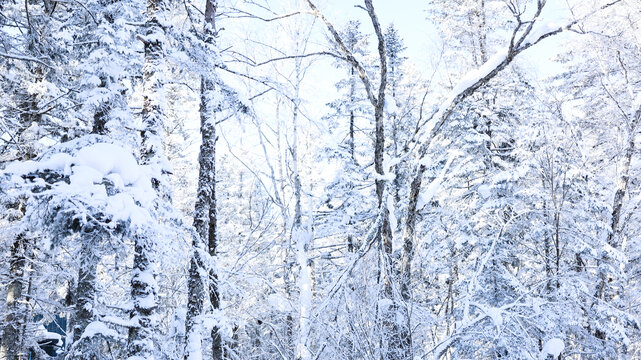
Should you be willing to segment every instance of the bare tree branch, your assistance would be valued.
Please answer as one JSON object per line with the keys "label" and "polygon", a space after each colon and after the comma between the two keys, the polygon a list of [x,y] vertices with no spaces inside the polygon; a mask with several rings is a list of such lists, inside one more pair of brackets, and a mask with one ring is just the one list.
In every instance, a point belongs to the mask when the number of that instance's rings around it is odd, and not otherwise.
{"label": "bare tree branch", "polygon": [[19,60],[31,62],[35,62],[46,67],[50,69],[53,69],[53,67],[42,61],[36,58],[32,57],[17,55],[14,54],[0,53],[0,57],[2,57]]}
{"label": "bare tree branch", "polygon": [[250,18],[260,20],[266,22],[270,22],[290,17],[301,14],[301,12],[299,11],[288,14],[275,16],[276,17],[267,18],[261,17],[257,15],[255,15],[243,10],[235,8],[230,9],[242,15],[234,16],[230,15],[226,15],[227,18]]}
{"label": "bare tree branch", "polygon": [[322,52],[317,52],[299,55],[293,55],[285,56],[274,58],[257,63],[253,63],[247,62],[246,63],[252,66],[257,67],[268,64],[272,62],[292,59],[305,58],[313,56],[328,55],[340,59],[345,60],[347,59],[339,55],[331,52],[325,51],[320,51]]}
{"label": "bare tree branch", "polygon": [[338,32],[331,23],[318,9],[310,0],[305,0],[315,16],[321,19],[328,29],[341,50],[345,55],[346,59],[357,71],[364,85],[368,99],[372,104],[373,106],[377,106],[378,99],[375,96],[372,91],[372,86],[364,68],[347,47],[342,40]]}

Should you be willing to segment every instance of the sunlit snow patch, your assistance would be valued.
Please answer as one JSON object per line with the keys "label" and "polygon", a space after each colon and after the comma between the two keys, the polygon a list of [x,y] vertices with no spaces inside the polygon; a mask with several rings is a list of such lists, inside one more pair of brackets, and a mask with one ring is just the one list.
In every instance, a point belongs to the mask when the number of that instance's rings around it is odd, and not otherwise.
{"label": "sunlit snow patch", "polygon": [[558,338],[552,338],[546,342],[541,353],[540,359],[544,360],[549,358],[550,354],[554,359],[558,358],[565,348],[564,342]]}

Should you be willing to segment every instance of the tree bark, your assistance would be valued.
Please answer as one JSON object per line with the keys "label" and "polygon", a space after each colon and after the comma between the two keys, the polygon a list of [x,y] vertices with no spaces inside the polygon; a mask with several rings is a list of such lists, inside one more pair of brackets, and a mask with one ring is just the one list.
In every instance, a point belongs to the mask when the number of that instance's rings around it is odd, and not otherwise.
{"label": "tree bark", "polygon": [[0,359],[13,360],[19,360],[28,358],[24,345],[23,335],[25,331],[26,321],[26,309],[23,302],[23,293],[25,289],[25,272],[27,261],[27,254],[31,245],[24,233],[19,233],[11,247],[11,256],[9,260],[9,265],[10,281],[7,290],[6,304],[7,314],[4,320],[3,330],[0,345]]}
{"label": "tree bark", "polygon": [[300,59],[296,59],[295,69],[296,77],[294,85],[295,89],[294,104],[292,121],[293,125],[293,139],[291,147],[292,161],[292,167],[294,182],[294,191],[295,203],[292,235],[292,242],[296,247],[296,257],[299,268],[299,300],[298,333],[295,346],[295,358],[298,360],[311,360],[311,354],[307,344],[312,301],[311,274],[307,252],[309,243],[311,239],[311,229],[304,229],[302,221],[302,187],[299,169],[298,140],[298,122],[300,101],[299,98],[301,80],[301,68]]}
{"label": "tree bark", "polygon": [[[163,148],[163,126],[165,119],[163,108],[165,101],[163,91],[164,83],[162,77],[165,71],[164,52],[164,45],[165,33],[160,19],[165,9],[165,4],[163,0],[147,0],[147,17],[145,25],[146,31],[143,38],[145,62],[143,68],[143,103],[142,116],[143,124],[141,148],[141,164],[147,165],[160,170],[151,180],[158,197],[156,206],[161,206],[161,202],[171,200],[166,181],[163,176],[165,160]],[[152,236],[139,234],[134,236],[134,259],[131,286],[131,295],[133,306],[130,316],[136,325],[129,328],[127,351],[129,358],[150,359],[154,357],[155,350],[154,341],[157,331],[156,312],[157,308],[156,279],[156,243]]]}
{"label": "tree bark", "polygon": [[[203,314],[204,297],[208,295],[213,311],[220,310],[220,294],[216,270],[204,264],[201,254],[206,248],[209,257],[214,259],[217,253],[217,242],[216,227],[217,223],[216,200],[216,114],[220,106],[215,97],[216,88],[215,83],[211,76],[202,76],[201,81],[200,110],[200,123],[201,141],[199,156],[199,177],[193,225],[198,236],[193,240],[193,252],[190,266],[188,284],[188,308],[186,324],[187,347],[185,353],[185,359],[202,357],[200,329],[197,323],[198,317]],[[215,43],[215,18],[217,7],[217,0],[207,0],[205,4],[204,25],[205,41],[210,44]],[[219,360],[223,359],[223,344],[218,325],[214,326],[211,333],[212,343],[212,359]],[[209,279],[207,293],[205,291],[206,279],[201,278],[204,271],[208,272]]]}
{"label": "tree bark", "polygon": [[356,165],[355,148],[355,136],[354,132],[355,118],[354,108],[353,110],[355,99],[355,90],[354,69],[352,66],[350,69],[350,89],[349,96],[350,100],[349,133],[349,151],[352,162]]}
{"label": "tree bark", "polygon": [[[215,111],[217,111],[219,106],[214,100],[214,82],[210,79],[204,79],[202,90],[205,96],[206,103],[201,105],[203,108],[201,113],[207,118],[200,120],[206,122],[206,128],[203,134],[203,143],[206,143],[206,152],[210,151],[211,170],[209,174],[209,184],[211,191],[211,195],[209,199],[208,214],[208,249],[210,257],[214,258],[217,254],[217,237],[216,233],[217,225],[216,193],[215,188],[215,144],[216,140],[215,117]],[[215,18],[217,7],[217,0],[207,0],[205,4],[205,25],[206,41],[212,43],[215,41]],[[210,268],[209,273],[210,280],[209,295],[211,305],[213,310],[215,311],[220,309],[220,295],[218,281],[218,275],[215,269]],[[212,358],[215,360],[221,360],[223,357],[223,345],[221,336],[219,332],[219,327],[215,326],[212,330],[211,334],[212,340]]]}
{"label": "tree bark", "polygon": [[[33,251],[34,243],[27,232],[19,232],[10,248],[9,269],[10,280],[7,290],[6,306],[7,314],[2,327],[0,343],[0,359],[14,360],[29,358],[25,346],[27,325],[30,320],[27,314],[25,294],[27,280],[25,276],[28,272],[28,257]],[[21,105],[18,116],[20,121],[20,131],[25,131],[35,123],[39,125],[42,121],[42,116],[38,104],[38,100],[34,94],[30,94],[26,91],[20,91],[15,94],[16,102]],[[29,161],[37,156],[36,149],[29,143],[20,148],[18,159],[22,161]],[[27,47],[29,53],[36,53],[35,49],[37,44],[33,34],[33,28],[29,28]],[[26,212],[25,203],[27,199],[21,199],[16,203],[20,215],[18,221]],[[36,64],[32,70],[38,80],[43,78],[43,69]]]}
{"label": "tree bark", "polygon": [[[95,241],[84,241],[80,253],[80,266],[78,270],[78,274],[77,285],[75,295],[75,302],[72,329],[73,327],[73,338],[74,344],[78,342],[86,327],[94,319],[93,305],[95,298],[97,274],[97,264],[99,260],[94,251],[97,244]],[[84,235],[88,238],[95,236],[94,234],[87,233],[96,229],[87,229]]]}
{"label": "tree bark", "polygon": [[[631,161],[636,148],[635,139],[636,133],[638,126],[641,121],[641,107],[635,111],[631,122],[628,135],[628,142],[624,156],[622,170],[617,189],[614,196],[613,202],[610,226],[609,232],[605,243],[615,249],[619,249],[620,245],[618,235],[620,227],[621,212],[624,204],[624,200],[627,194],[629,182]],[[603,266],[608,262],[608,256],[604,253],[600,259],[599,274],[599,282],[596,296],[601,299],[608,300],[609,294],[608,284],[610,281],[609,276]]]}

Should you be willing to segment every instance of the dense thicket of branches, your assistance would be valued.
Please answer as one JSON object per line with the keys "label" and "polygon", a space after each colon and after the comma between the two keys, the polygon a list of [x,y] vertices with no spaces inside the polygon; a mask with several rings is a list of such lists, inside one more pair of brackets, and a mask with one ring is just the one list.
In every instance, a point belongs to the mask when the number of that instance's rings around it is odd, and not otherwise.
{"label": "dense thicket of branches", "polygon": [[345,2],[307,0],[259,1],[91,0],[0,2],[0,259],[0,359],[413,359],[611,359],[640,357],[641,189],[638,133],[641,128],[641,4],[635,0],[590,1],[430,0],[414,11],[425,11],[426,36],[435,39],[429,49],[415,49],[404,38],[404,18],[388,24],[379,0]]}

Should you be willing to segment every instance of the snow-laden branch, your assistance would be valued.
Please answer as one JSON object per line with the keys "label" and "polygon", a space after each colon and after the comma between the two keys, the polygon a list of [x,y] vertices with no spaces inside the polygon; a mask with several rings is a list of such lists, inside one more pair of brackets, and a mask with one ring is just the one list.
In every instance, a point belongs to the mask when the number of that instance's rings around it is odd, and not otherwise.
{"label": "snow-laden branch", "polygon": [[486,84],[510,64],[518,54],[547,38],[568,30],[578,23],[598,12],[621,2],[621,0],[617,0],[606,4],[580,18],[568,22],[561,27],[556,23],[539,23],[538,18],[546,2],[539,3],[536,14],[522,33],[517,34],[523,23],[519,22],[514,32],[509,46],[497,52],[480,67],[467,73],[454,87],[427,124],[424,133],[425,139],[419,150],[419,158],[423,158],[426,154],[431,141],[451,115],[453,111],[460,103]]}
{"label": "snow-laden branch", "polygon": [[25,56],[13,54],[4,53],[0,53],[0,57],[4,57],[6,58],[24,61],[37,63],[50,69],[54,68],[50,65],[44,62],[43,61],[33,57]]}
{"label": "snow-laden branch", "polygon": [[429,184],[426,190],[420,193],[419,197],[419,201],[417,205],[419,209],[430,202],[436,194],[441,187],[441,185],[454,159],[461,155],[461,151],[452,151],[449,156],[444,166],[437,177]]}
{"label": "snow-laden branch", "polygon": [[241,15],[237,15],[221,14],[226,18],[240,19],[241,18],[247,18],[259,20],[265,22],[271,22],[287,18],[301,14],[301,12],[299,11],[294,12],[282,15],[278,15],[269,18],[263,17],[257,15],[241,9],[232,7],[228,10],[228,14],[229,13],[235,12]]}
{"label": "snow-laden branch", "polygon": [[411,259],[414,248],[412,241],[414,234],[423,175],[427,167],[424,160],[432,141],[458,105],[486,84],[509,65],[517,55],[546,38],[553,36],[569,29],[576,24],[597,12],[621,2],[621,0],[616,0],[602,6],[583,17],[569,22],[562,26],[547,24],[535,25],[539,23],[538,18],[545,5],[544,1],[538,2],[535,15],[523,32],[518,33],[524,23],[517,17],[518,23],[513,33],[509,46],[498,52],[480,67],[464,76],[441,104],[438,111],[429,120],[422,134],[417,137],[423,140],[418,150],[418,160],[414,168],[412,181],[410,186],[408,207],[406,219],[403,251],[410,253],[402,255]]}

